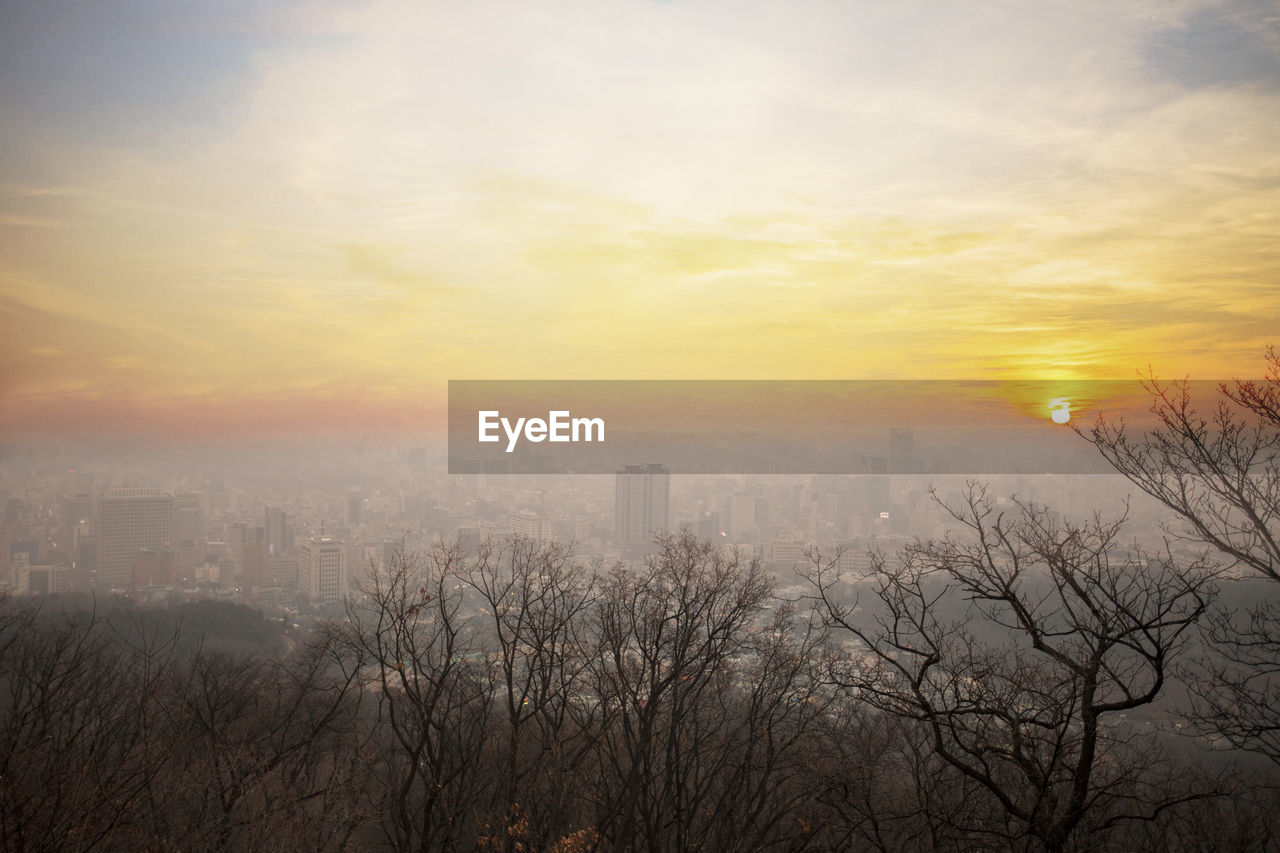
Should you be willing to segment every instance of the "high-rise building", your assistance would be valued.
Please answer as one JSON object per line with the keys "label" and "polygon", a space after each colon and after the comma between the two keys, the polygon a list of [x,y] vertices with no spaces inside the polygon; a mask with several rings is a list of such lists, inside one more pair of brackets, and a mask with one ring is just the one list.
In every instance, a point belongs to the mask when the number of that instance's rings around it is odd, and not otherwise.
{"label": "high-rise building", "polygon": [[767,521],[767,500],[750,493],[738,493],[726,497],[725,506],[726,511],[721,513],[720,517],[723,521],[723,528],[731,542],[750,541],[761,529]]}
{"label": "high-rise building", "polygon": [[77,549],[74,553],[74,563],[75,567],[74,578],[75,585],[82,590],[91,587],[97,572],[97,537],[85,534],[79,536]]}
{"label": "high-rise building", "polygon": [[179,541],[175,546],[175,557],[176,561],[174,582],[184,586],[189,586],[195,583],[197,565],[202,562],[206,554],[203,542],[199,542],[189,541]]}
{"label": "high-rise building", "polygon": [[339,600],[347,596],[348,584],[347,550],[344,542],[330,537],[315,537],[297,544],[298,590],[308,596],[313,603],[321,603]]}
{"label": "high-rise building", "polygon": [[244,544],[241,551],[241,583],[244,587],[253,588],[265,586],[266,542],[259,541]]}
{"label": "high-rise building", "polygon": [[175,494],[174,503],[174,538],[176,542],[195,541],[204,537],[203,517],[201,495],[193,492]]}
{"label": "high-rise building", "polygon": [[294,538],[292,522],[286,512],[281,508],[268,506],[265,511],[265,533],[266,556],[271,557],[282,557],[290,553],[294,546]]}
{"label": "high-rise building", "polygon": [[704,542],[720,542],[722,537],[722,529],[720,525],[720,515],[716,510],[704,509],[700,512],[697,522],[697,537]]}
{"label": "high-rise building", "polygon": [[292,590],[297,588],[298,566],[296,558],[292,555],[281,557],[267,557],[264,562],[264,585],[268,587],[278,587]]}
{"label": "high-rise building", "polygon": [[173,540],[174,498],[158,488],[135,488],[113,488],[100,500],[97,530],[97,586],[101,588],[129,588],[133,582],[133,565],[139,549],[169,547]]}
{"label": "high-rise building", "polygon": [[227,541],[230,546],[237,551],[246,544],[265,541],[265,529],[260,525],[254,525],[248,522],[234,522],[227,530]]}
{"label": "high-rise building", "polygon": [[93,511],[93,497],[86,493],[60,497],[60,547],[68,554],[74,553],[80,532],[89,533]]}
{"label": "high-rise building", "polygon": [[513,535],[526,537],[539,540],[547,540],[551,538],[551,525],[550,521],[540,516],[535,512],[529,509],[521,509],[511,513],[508,520]]}
{"label": "high-rise building", "polygon": [[670,528],[669,495],[670,471],[660,464],[626,465],[616,473],[614,542],[621,544],[638,544],[651,542],[655,535],[667,532]]}

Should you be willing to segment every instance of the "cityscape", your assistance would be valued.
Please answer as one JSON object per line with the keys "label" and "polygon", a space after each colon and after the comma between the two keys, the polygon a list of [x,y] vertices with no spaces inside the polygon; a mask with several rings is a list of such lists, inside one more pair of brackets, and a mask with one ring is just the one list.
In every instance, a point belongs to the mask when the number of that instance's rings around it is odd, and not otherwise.
{"label": "cityscape", "polygon": [[[785,579],[814,547],[843,550],[851,561],[863,560],[868,549],[893,550],[914,538],[941,538],[949,528],[945,500],[954,500],[972,476],[910,474],[917,462],[911,429],[897,427],[886,437],[883,454],[865,454],[865,475],[681,476],[657,462],[624,466],[614,476],[449,474],[442,450],[388,442],[322,451],[343,459],[343,467],[303,487],[281,488],[282,471],[306,469],[306,458],[283,444],[268,451],[279,470],[208,472],[197,469],[144,472],[146,462],[68,460],[67,449],[31,448],[6,455],[6,503],[0,538],[6,560],[0,579],[13,594],[114,593],[144,603],[211,597],[259,607],[280,616],[324,612],[324,607],[358,594],[369,573],[384,569],[399,551],[425,551],[434,543],[457,541],[470,552],[484,539],[512,536],[571,544],[579,557],[610,562],[642,559],[661,535],[691,532],[699,541],[762,560]],[[1123,510],[1123,477],[1060,475],[986,477],[1008,494],[1053,504],[1062,513]],[[1154,533],[1158,507],[1144,504],[1146,526]]]}
{"label": "cityscape", "polygon": [[1259,0],[1077,0],[1071,3],[909,0],[358,0],[16,0],[0,3],[0,851],[20,853],[392,853],[1271,853],[1280,847],[1280,9]]}

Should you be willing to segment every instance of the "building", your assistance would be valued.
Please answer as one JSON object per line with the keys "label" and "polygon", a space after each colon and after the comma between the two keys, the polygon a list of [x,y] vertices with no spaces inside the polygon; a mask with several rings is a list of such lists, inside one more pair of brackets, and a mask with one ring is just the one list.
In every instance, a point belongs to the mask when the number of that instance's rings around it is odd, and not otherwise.
{"label": "building", "polygon": [[113,488],[100,500],[97,529],[97,587],[125,589],[133,585],[133,566],[135,557],[141,549],[170,547],[173,540],[174,498],[157,488],[135,488]]}
{"label": "building", "polygon": [[767,499],[748,493],[737,493],[730,495],[720,495],[717,500],[717,513],[722,532],[729,542],[740,543],[754,541],[767,523],[768,517],[768,503]]}
{"label": "building", "polygon": [[308,596],[313,603],[322,603],[336,601],[346,597],[349,589],[347,552],[345,542],[329,537],[315,537],[297,544],[297,581],[299,591]]}
{"label": "building", "polygon": [[544,541],[552,538],[552,527],[551,522],[530,509],[521,509],[511,513],[507,519],[513,535]]}
{"label": "building", "polygon": [[84,589],[90,588],[97,573],[97,537],[90,535],[81,535],[78,540],[78,547],[74,554],[74,570],[73,579],[77,588]]}
{"label": "building", "polygon": [[174,549],[149,547],[141,549],[135,554],[132,569],[132,584],[135,589],[156,586],[171,586],[175,582],[177,559]]}
{"label": "building", "polygon": [[720,543],[723,531],[720,522],[720,513],[710,509],[702,509],[697,520],[697,534],[699,541]]}
{"label": "building", "polygon": [[241,550],[241,585],[247,588],[258,588],[265,586],[265,567],[267,552],[267,543],[262,541],[245,543]]}
{"label": "building", "polygon": [[63,593],[70,590],[70,574],[67,566],[57,565],[30,565],[27,560],[28,556],[26,552],[20,552],[15,558],[13,570],[14,575],[13,590],[16,595],[29,595]]}
{"label": "building", "polygon": [[174,538],[176,542],[195,541],[204,538],[203,516],[201,494],[192,492],[178,493],[174,499]]}
{"label": "building", "polygon": [[660,464],[626,465],[616,473],[614,541],[619,544],[638,544],[651,542],[656,535],[666,533],[670,528],[669,487],[670,471]]}
{"label": "building", "polygon": [[457,529],[455,538],[457,543],[458,555],[461,559],[469,559],[476,554],[486,538],[484,531],[479,527],[469,526],[462,526]]}
{"label": "building", "polygon": [[282,557],[267,557],[264,562],[264,586],[292,590],[297,589],[298,569],[296,557],[291,555]]}
{"label": "building", "polygon": [[60,545],[63,551],[69,554],[75,554],[80,536],[91,532],[94,498],[87,493],[60,497]]}
{"label": "building", "polygon": [[771,558],[776,571],[788,573],[798,566],[806,564],[809,559],[810,550],[812,546],[807,540],[796,538],[779,538],[773,542]]}
{"label": "building", "polygon": [[197,565],[204,560],[206,554],[203,542],[185,541],[179,541],[175,546],[176,562],[174,583],[183,586],[190,586],[195,583]]}
{"label": "building", "polygon": [[283,557],[291,553],[294,547],[294,535],[292,522],[287,513],[281,508],[268,506],[265,510],[265,535],[266,557]]}

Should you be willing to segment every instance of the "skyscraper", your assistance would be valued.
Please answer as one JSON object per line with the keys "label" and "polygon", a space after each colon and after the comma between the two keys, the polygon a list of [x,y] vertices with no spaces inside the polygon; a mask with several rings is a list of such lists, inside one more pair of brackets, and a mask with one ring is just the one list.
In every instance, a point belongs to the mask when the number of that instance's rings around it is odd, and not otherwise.
{"label": "skyscraper", "polygon": [[241,553],[241,584],[248,588],[259,588],[265,585],[265,566],[267,551],[267,545],[263,540],[244,544]]}
{"label": "skyscraper", "polygon": [[93,513],[93,497],[86,493],[60,497],[60,547],[68,554],[74,553],[80,532],[88,533]]}
{"label": "skyscraper", "polygon": [[113,488],[101,500],[99,506],[97,541],[98,554],[97,567],[97,585],[102,588],[128,588],[132,586],[134,559],[140,549],[166,547],[173,541],[174,499],[159,488]]}
{"label": "skyscraper", "polygon": [[287,555],[294,549],[294,538],[292,522],[287,513],[281,508],[268,506],[265,511],[266,551],[266,557],[279,557]]}
{"label": "skyscraper", "polygon": [[669,498],[670,471],[660,464],[626,465],[616,473],[614,542],[621,544],[649,543],[655,535],[667,532],[670,527]]}
{"label": "skyscraper", "polygon": [[348,592],[348,573],[346,547],[342,541],[328,537],[315,537],[297,544],[298,590],[308,595],[313,603],[319,603],[335,601],[346,597]]}
{"label": "skyscraper", "polygon": [[201,494],[192,492],[175,494],[174,503],[174,539],[178,542],[192,542],[204,538],[203,516]]}

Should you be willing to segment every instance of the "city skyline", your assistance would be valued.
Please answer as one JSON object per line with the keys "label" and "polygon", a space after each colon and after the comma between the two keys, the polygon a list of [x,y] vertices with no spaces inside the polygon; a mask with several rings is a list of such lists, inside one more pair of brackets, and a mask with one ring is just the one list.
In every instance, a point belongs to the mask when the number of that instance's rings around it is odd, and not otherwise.
{"label": "city skyline", "polygon": [[830,851],[1113,853],[1270,850],[1280,832],[1280,6],[1249,0],[934,3],[927,0],[487,0],[481,3],[391,0],[54,0],[0,4],[0,848],[25,850]]}

